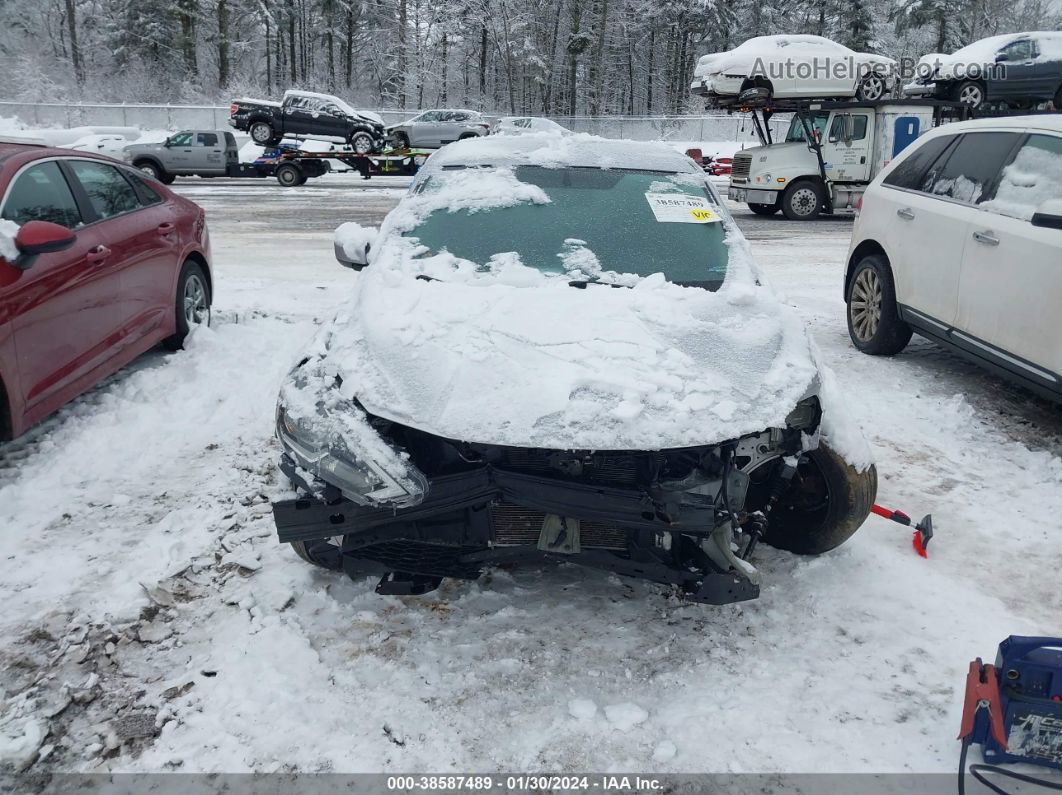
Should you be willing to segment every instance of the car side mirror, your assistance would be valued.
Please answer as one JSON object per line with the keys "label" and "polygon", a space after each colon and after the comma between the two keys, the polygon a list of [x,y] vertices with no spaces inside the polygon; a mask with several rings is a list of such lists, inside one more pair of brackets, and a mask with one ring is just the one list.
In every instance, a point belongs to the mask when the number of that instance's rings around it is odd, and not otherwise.
{"label": "car side mirror", "polygon": [[20,270],[26,270],[31,267],[36,257],[41,254],[57,252],[70,247],[76,241],[76,233],[63,226],[50,222],[36,220],[27,222],[21,226],[13,241],[20,255],[11,264]]}
{"label": "car side mirror", "polygon": [[1032,226],[1056,229],[1062,230],[1062,199],[1050,199],[1039,205],[1032,217],[1031,222]]}
{"label": "car side mirror", "polygon": [[369,264],[369,255],[371,248],[377,237],[379,230],[375,227],[364,227],[354,222],[348,222],[340,225],[336,230],[334,237],[334,250],[337,261],[342,265],[359,271]]}

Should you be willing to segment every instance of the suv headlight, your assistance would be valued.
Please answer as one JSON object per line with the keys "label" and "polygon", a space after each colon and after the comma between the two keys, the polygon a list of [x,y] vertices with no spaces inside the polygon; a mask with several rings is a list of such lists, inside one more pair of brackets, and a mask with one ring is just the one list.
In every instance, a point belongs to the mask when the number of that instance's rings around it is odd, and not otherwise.
{"label": "suv headlight", "polygon": [[384,504],[403,507],[419,504],[427,491],[427,479],[403,454],[378,434],[358,407],[349,404],[349,417],[345,412],[341,422],[333,422],[331,417],[316,417],[311,420],[296,417],[283,406],[277,405],[277,436],[286,450],[300,467],[340,489],[343,495],[357,504],[375,506]]}

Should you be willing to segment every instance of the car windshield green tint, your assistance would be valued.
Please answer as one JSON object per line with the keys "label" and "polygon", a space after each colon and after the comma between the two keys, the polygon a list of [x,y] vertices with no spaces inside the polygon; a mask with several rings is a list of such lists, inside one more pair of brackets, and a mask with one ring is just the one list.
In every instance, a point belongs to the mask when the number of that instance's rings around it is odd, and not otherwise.
{"label": "car windshield green tint", "polygon": [[[524,265],[553,273],[565,273],[561,255],[572,248],[570,241],[577,241],[597,258],[602,270],[646,276],[659,272],[672,282],[716,289],[727,275],[728,251],[721,211],[707,191],[695,181],[698,175],[599,168],[548,168],[523,165],[513,170],[518,180],[539,186],[551,200],[545,204],[526,204],[477,210],[435,211],[408,233],[434,252],[444,251],[484,266],[496,253],[516,252]],[[430,192],[447,179],[447,172],[433,174],[417,189]]]}
{"label": "car windshield green tint", "polygon": [[[791,121],[790,126],[784,142],[805,142],[805,129],[804,124],[799,116],[794,116]],[[822,140],[829,114],[828,112],[819,112],[807,119],[808,124],[816,135],[818,140]]]}

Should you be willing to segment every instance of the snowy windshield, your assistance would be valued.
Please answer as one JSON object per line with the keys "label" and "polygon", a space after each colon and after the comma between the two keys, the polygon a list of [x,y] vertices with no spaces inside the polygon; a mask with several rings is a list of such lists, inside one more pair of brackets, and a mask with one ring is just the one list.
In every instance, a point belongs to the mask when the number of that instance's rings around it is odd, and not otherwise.
{"label": "snowy windshield", "polygon": [[[661,272],[671,282],[717,289],[725,278],[729,256],[722,213],[698,175],[650,171],[572,167],[554,168],[519,166],[514,171],[516,180],[542,189],[549,201],[483,209],[436,210],[407,233],[433,252],[443,251],[484,266],[497,256],[517,256],[521,264],[551,273],[567,273],[577,279],[594,280],[603,273],[630,274],[640,278]],[[428,192],[439,189],[451,175],[462,171],[434,173],[417,189]]]}

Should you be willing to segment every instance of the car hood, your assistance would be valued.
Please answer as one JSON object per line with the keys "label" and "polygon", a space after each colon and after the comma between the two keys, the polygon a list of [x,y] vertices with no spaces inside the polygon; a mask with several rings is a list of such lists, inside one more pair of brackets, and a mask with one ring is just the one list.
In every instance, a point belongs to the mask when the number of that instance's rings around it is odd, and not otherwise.
{"label": "car hood", "polygon": [[801,321],[764,288],[738,280],[716,292],[666,283],[661,277],[647,277],[628,289],[592,284],[582,289],[571,287],[562,276],[522,286],[519,280],[426,281],[372,267],[361,273],[353,303],[339,317],[328,335],[326,361],[340,379],[345,396],[357,399],[370,413],[446,438],[480,443],[565,449],[660,449],[716,443],[770,427],[783,427],[788,413],[815,383],[817,371]]}
{"label": "car hood", "polygon": [[363,110],[358,110],[353,113],[353,117],[378,125],[383,126],[384,122],[383,118],[375,112]]}
{"label": "car hood", "polygon": [[130,144],[122,147],[122,151],[129,153],[138,152],[156,152],[164,148],[161,143],[146,143],[144,144]]}

